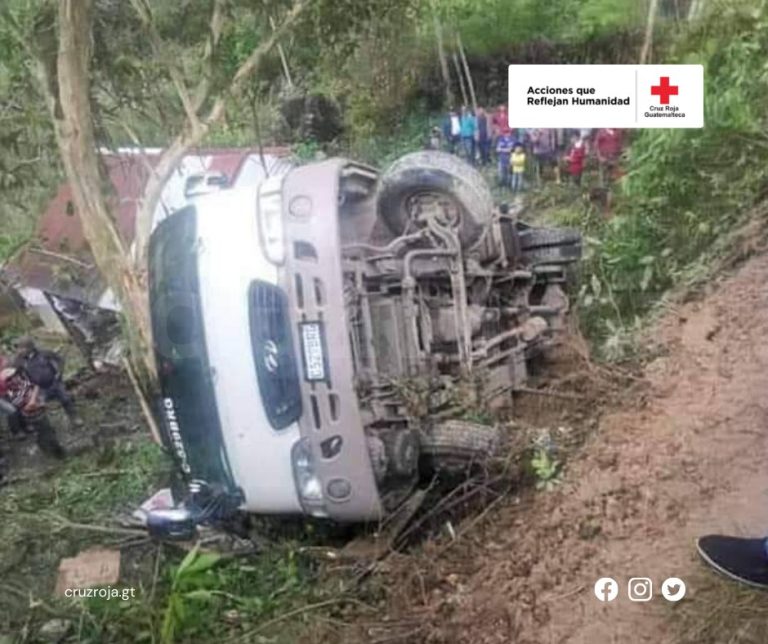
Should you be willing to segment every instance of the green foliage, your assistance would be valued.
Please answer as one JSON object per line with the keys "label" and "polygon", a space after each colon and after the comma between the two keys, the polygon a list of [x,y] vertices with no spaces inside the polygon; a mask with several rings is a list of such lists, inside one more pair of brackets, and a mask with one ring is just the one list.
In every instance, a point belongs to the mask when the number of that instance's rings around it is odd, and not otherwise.
{"label": "green foliage", "polygon": [[353,139],[350,143],[350,154],[355,158],[378,167],[385,167],[402,155],[424,148],[431,126],[439,125],[438,116],[431,117],[423,112],[415,111],[393,126],[390,130],[382,132],[373,132],[366,137]]}
{"label": "green foliage", "polygon": [[0,234],[0,263],[7,259],[27,241],[28,236],[20,232],[15,234]]}
{"label": "green foliage", "polygon": [[[151,492],[158,481],[161,471],[167,466],[167,458],[156,444],[147,441],[137,443],[127,442],[103,449],[95,460],[93,454],[73,457],[67,461],[55,479],[45,486],[33,486],[18,488],[4,496],[1,508],[6,512],[32,517],[41,511],[57,513],[73,521],[86,521],[99,518],[119,502],[140,502]],[[98,466],[103,471],[94,473],[94,465]]]}
{"label": "green foliage", "polygon": [[[109,516],[133,508],[161,485],[169,462],[159,448],[147,439],[134,442],[119,442],[111,448],[68,460],[59,470],[8,486],[0,497],[0,514],[9,519],[0,524],[0,538],[5,546],[0,554],[0,570],[4,570],[4,585],[23,589],[21,604],[15,596],[0,592],[0,631],[18,628],[24,623],[33,630],[51,615],[34,610],[40,597],[59,615],[79,623],[80,642],[177,642],[220,641],[254,627],[277,614],[293,609],[299,602],[311,601],[320,591],[308,582],[313,574],[309,562],[297,554],[297,544],[287,538],[249,558],[224,558],[195,549],[182,558],[177,550],[148,543],[122,550],[121,588],[134,589],[133,598],[56,599],[49,596],[60,559],[90,547],[110,547],[110,541],[125,537],[73,529],[61,523],[60,518],[82,524],[109,525]],[[289,635],[277,642],[291,642]]]}
{"label": "green foliage", "polygon": [[[163,561],[158,578],[155,582],[153,597],[149,587],[140,588],[134,599],[127,601],[88,599],[77,606],[84,619],[83,642],[159,642],[163,644],[178,642],[221,641],[253,628],[277,613],[287,611],[299,601],[309,602],[317,591],[307,583],[311,571],[306,561],[298,557],[290,547],[277,547],[247,558],[226,558],[214,553],[202,552],[197,545],[180,560],[174,555]],[[290,642],[292,628],[283,626],[287,636],[277,642]]]}
{"label": "green foliage", "polygon": [[579,302],[585,326],[589,334],[603,345],[606,357],[614,358],[624,355],[641,320],[667,290],[687,276],[704,274],[713,249],[738,224],[752,205],[761,198],[767,186],[763,168],[768,161],[768,138],[765,133],[768,109],[768,16],[758,2],[716,3],[709,14],[674,42],[666,59],[670,62],[699,62],[705,65],[705,127],[701,129],[650,129],[637,132],[626,157],[627,174],[619,186],[611,217],[605,217],[597,208],[585,203],[567,206],[556,199],[548,204],[556,221],[582,227],[586,234],[587,250]]}
{"label": "green foliage", "polygon": [[168,469],[167,455],[153,442],[144,441],[137,443],[119,443],[112,447],[103,449],[98,456],[96,464],[102,469],[104,475],[94,476],[94,462],[93,455],[78,456],[67,462],[65,469],[50,488],[55,498],[49,507],[54,510],[59,509],[71,519],[81,521],[99,519],[118,504],[129,499],[139,503],[152,492],[161,480],[161,473]]}
{"label": "green foliage", "polygon": [[557,2],[543,2],[535,0],[443,0],[436,3],[440,14],[446,24],[461,35],[468,52],[475,55],[491,55],[508,49],[511,44],[542,40],[580,41],[628,27],[636,27],[644,21],[646,7],[644,3],[627,0],[561,0]]}
{"label": "green foliage", "polygon": [[554,488],[560,481],[561,471],[560,462],[552,457],[549,451],[543,447],[536,447],[531,460],[531,466],[536,478],[536,488],[548,491]]}
{"label": "green foliage", "polygon": [[293,153],[299,162],[310,162],[315,160],[320,156],[322,156],[322,149],[319,143],[310,140],[308,141],[303,141],[299,143],[292,148]]}
{"label": "green foliage", "polygon": [[184,558],[177,568],[172,572],[170,589],[163,617],[160,635],[162,644],[169,644],[175,640],[178,630],[191,621],[191,616],[199,617],[200,611],[195,609],[195,603],[209,601],[215,596],[209,586],[214,577],[212,569],[220,561],[221,557],[214,553],[199,553],[199,542]]}
{"label": "green foliage", "polygon": [[[164,644],[179,642],[222,641],[252,629],[277,614],[290,610],[299,602],[310,602],[317,591],[307,583],[311,572],[306,562],[291,549],[278,547],[247,558],[226,558],[214,553],[202,552],[197,545],[182,558],[173,552],[166,554],[166,548],[156,554],[160,561],[157,578],[153,579],[151,570],[144,570],[144,580],[139,582],[132,598],[126,600],[93,598],[57,602],[66,616],[77,617],[82,625],[81,642],[157,642]],[[285,636],[271,641],[290,643],[293,631],[289,623],[281,628]]]}

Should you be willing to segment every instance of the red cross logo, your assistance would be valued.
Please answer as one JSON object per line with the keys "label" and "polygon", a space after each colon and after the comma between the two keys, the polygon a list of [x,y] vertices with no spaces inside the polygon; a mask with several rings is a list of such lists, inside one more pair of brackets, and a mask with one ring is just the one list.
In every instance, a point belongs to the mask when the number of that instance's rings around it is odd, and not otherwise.
{"label": "red cross logo", "polygon": [[660,85],[651,86],[651,94],[656,95],[660,97],[660,104],[664,105],[669,103],[670,96],[674,95],[678,95],[678,85],[670,85],[670,81],[669,77],[660,77]]}

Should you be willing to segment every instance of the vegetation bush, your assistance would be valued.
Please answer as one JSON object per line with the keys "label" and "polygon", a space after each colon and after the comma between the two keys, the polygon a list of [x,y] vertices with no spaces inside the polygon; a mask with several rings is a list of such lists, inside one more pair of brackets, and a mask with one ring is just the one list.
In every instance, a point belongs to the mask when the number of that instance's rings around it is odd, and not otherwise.
{"label": "vegetation bush", "polygon": [[705,127],[701,129],[653,129],[638,131],[627,151],[627,168],[612,215],[606,218],[593,207],[583,202],[553,210],[555,219],[584,227],[588,248],[580,300],[587,332],[604,343],[609,357],[620,354],[630,331],[670,287],[684,280],[704,276],[717,243],[746,216],[751,205],[763,198],[767,183],[763,168],[768,160],[768,140],[764,131],[768,114],[768,69],[764,63],[768,54],[768,16],[762,6],[752,2],[717,3],[699,23],[670,46],[665,61],[705,64]]}

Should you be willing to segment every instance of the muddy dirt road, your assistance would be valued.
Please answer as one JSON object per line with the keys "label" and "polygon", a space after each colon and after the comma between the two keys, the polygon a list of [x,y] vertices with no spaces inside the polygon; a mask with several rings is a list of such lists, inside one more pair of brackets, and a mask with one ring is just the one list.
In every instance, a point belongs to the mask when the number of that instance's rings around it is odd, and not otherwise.
{"label": "muddy dirt road", "polygon": [[[768,642],[768,601],[765,620],[727,638],[707,634],[714,584],[718,593],[728,586],[702,567],[694,551],[694,538],[709,531],[759,536],[768,530],[768,255],[751,260],[702,299],[668,312],[647,341],[658,346],[658,356],[646,366],[644,380],[631,385],[622,404],[609,406],[578,455],[569,462],[562,483],[553,492],[536,494],[529,502],[511,499],[493,510],[472,535],[413,576],[406,592],[389,594],[376,626],[365,633],[374,641],[569,644],[671,642]],[[627,599],[627,581],[632,577],[652,578],[654,599],[637,604]],[[687,582],[687,597],[678,604],[670,604],[659,594],[662,580],[675,576]],[[611,576],[620,583],[619,599],[605,605],[592,594],[596,579]]]}

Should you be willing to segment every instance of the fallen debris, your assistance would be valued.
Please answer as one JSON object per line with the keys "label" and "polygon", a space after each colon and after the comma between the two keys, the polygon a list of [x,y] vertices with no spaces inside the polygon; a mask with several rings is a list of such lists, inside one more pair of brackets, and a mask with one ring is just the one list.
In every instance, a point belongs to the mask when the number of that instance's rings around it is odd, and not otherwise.
{"label": "fallen debris", "polygon": [[119,578],[121,553],[117,550],[111,550],[98,548],[84,551],[72,558],[63,558],[60,563],[57,580],[54,593],[58,596],[65,596],[65,592],[69,589],[82,588],[88,588],[115,584]]}

